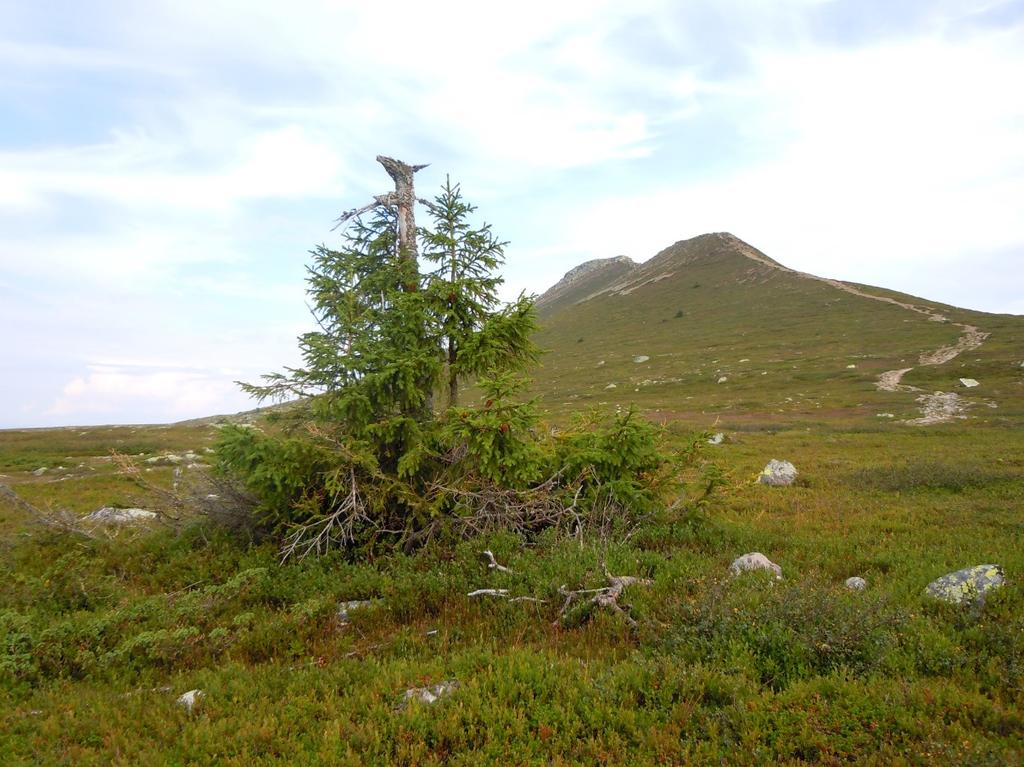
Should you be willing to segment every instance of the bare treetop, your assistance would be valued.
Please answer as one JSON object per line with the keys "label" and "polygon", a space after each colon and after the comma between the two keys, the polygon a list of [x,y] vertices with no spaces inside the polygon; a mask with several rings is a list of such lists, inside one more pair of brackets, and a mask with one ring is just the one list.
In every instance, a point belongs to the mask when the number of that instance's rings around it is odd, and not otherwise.
{"label": "bare treetop", "polygon": [[335,229],[345,224],[351,219],[382,205],[396,208],[398,216],[398,241],[400,253],[415,261],[418,257],[414,208],[416,200],[413,177],[415,173],[428,166],[426,164],[410,165],[402,161],[379,154],[376,159],[384,168],[395,183],[395,191],[375,196],[372,201],[366,205],[342,213],[336,221]]}

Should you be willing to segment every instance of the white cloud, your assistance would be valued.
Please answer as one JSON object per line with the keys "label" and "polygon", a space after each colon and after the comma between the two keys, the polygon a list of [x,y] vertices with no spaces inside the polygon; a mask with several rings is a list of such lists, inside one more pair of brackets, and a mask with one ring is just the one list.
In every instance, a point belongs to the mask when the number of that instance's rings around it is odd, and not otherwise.
{"label": "white cloud", "polygon": [[[388,181],[371,159],[379,152],[434,165],[423,174],[424,192],[449,169],[490,221],[502,216],[513,225],[495,229],[514,243],[507,272],[510,290],[539,290],[583,259],[624,253],[643,260],[677,239],[724,228],[792,266],[824,274],[887,285],[929,295],[937,268],[953,274],[988,253],[1000,282],[1024,281],[1020,263],[1006,260],[1024,246],[1024,140],[1024,38],[1019,27],[958,23],[964,5],[938,2],[913,26],[866,44],[822,45],[814,24],[836,4],[823,0],[678,4],[666,0],[493,3],[457,2],[381,4],[312,0],[287,7],[267,1],[155,2],[91,7],[88,25],[69,18],[67,35],[57,43],[49,12],[24,3],[0,13],[0,82],[16,96],[0,157],[0,279],[12,295],[0,315],[22,329],[10,359],[30,377],[43,352],[66,361],[51,419],[91,412],[159,412],[165,421],[193,407],[228,407],[233,385],[219,370],[271,370],[293,350],[301,308],[299,261],[312,242],[329,237],[330,215],[387,189]],[[975,280],[951,281],[966,293],[934,296],[976,306],[1004,295]],[[34,125],[63,121],[67,127],[36,139]]]}
{"label": "white cloud", "polygon": [[[227,157],[195,170],[188,170],[189,154],[198,148],[178,143],[173,137],[160,140],[144,134],[118,134],[109,142],[101,145],[0,153],[0,205],[40,206],[52,195],[77,197],[134,209],[142,206],[194,210],[216,215],[246,200],[276,198],[340,197],[343,188],[339,180],[341,161],[335,149],[300,126],[287,125],[278,129],[234,137],[237,144],[223,148]],[[210,154],[214,147],[200,147],[203,154]]]}
{"label": "white cloud", "polygon": [[[774,144],[774,151],[757,163],[684,185],[660,185],[646,194],[608,197],[571,215],[566,250],[599,255],[626,253],[643,260],[675,240],[709,231],[729,230],[791,266],[827,275],[885,283],[885,273],[895,262],[924,269],[917,292],[926,292],[930,267],[972,269],[967,253],[982,254],[1024,247],[1024,144],[1020,133],[1024,118],[1024,35],[953,42],[926,40],[842,51],[822,49],[758,52],[752,76],[731,84],[736,110],[750,110],[745,130],[750,140]],[[1019,263],[1013,277],[1024,278]]]}
{"label": "white cloud", "polygon": [[234,412],[252,404],[229,378],[203,371],[168,369],[149,370],[107,365],[92,365],[84,375],[73,377],[63,388],[61,395],[42,415],[49,417],[122,422],[128,414],[136,414],[143,419],[156,413],[167,414],[161,420],[178,420],[223,412]]}

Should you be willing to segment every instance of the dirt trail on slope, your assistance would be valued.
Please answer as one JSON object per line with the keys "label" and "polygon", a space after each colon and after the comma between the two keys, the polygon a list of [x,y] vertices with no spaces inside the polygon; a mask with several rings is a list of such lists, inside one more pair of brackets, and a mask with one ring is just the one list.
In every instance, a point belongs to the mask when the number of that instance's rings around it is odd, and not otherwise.
{"label": "dirt trail on slope", "polygon": [[[873,295],[836,280],[790,269],[767,258],[740,240],[730,235],[719,235],[744,256],[769,267],[821,282],[853,295],[897,306],[922,315],[935,322],[947,322],[946,317],[932,310],[889,297]],[[928,425],[948,422],[958,418],[965,418],[963,412],[969,404],[956,393],[935,392],[922,394],[916,400],[921,403],[922,417],[905,422],[915,425]],[[961,323],[950,323],[963,330],[960,339],[954,344],[919,356],[918,364],[922,366],[940,365],[951,361],[960,354],[980,347],[989,334],[972,325]],[[915,368],[910,367],[902,369],[887,371],[879,375],[876,385],[880,391],[909,391],[920,392],[920,388],[901,384],[903,376]]]}

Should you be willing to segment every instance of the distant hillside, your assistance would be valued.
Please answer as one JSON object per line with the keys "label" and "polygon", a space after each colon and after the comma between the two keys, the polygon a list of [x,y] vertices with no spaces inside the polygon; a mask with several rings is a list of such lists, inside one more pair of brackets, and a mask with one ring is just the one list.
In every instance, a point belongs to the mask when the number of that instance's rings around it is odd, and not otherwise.
{"label": "distant hillside", "polygon": [[536,304],[540,312],[551,312],[589,298],[610,284],[627,276],[641,267],[625,255],[610,258],[591,260],[577,266],[565,274],[562,279],[538,298]]}
{"label": "distant hillside", "polygon": [[[715,233],[677,242],[640,265],[623,256],[585,262],[571,271],[537,300],[542,327],[537,340],[546,351],[533,390],[552,411],[575,410],[590,403],[634,403],[667,419],[767,422],[840,417],[911,419],[923,417],[920,396],[938,391],[956,395],[947,415],[989,419],[1024,413],[1024,318],[973,312],[878,288],[850,284],[794,271],[729,233]],[[968,391],[959,378],[977,379],[983,384]],[[888,372],[889,391],[879,389],[879,377]]]}

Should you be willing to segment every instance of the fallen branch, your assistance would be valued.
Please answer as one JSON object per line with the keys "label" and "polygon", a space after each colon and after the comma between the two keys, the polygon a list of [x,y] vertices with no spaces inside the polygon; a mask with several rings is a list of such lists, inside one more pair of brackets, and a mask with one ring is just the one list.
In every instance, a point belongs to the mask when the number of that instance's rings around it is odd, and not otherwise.
{"label": "fallen branch", "polygon": [[36,523],[59,532],[80,535],[87,538],[97,538],[96,534],[82,526],[79,519],[71,513],[67,511],[42,510],[26,501],[7,485],[0,483],[0,498],[5,499],[16,508],[28,514]]}
{"label": "fallen branch", "polygon": [[509,593],[507,589],[479,589],[467,593],[467,597],[491,596],[507,598]]}
{"label": "fallen branch", "polygon": [[629,576],[612,576],[605,565],[604,573],[609,582],[609,586],[595,589],[567,590],[564,585],[559,588],[559,594],[565,597],[565,601],[553,625],[566,624],[566,620],[569,609],[582,595],[593,594],[585,606],[577,613],[577,617],[585,621],[591,610],[603,608],[609,609],[622,616],[627,623],[633,628],[637,628],[638,624],[628,612],[632,610],[632,605],[624,604],[620,605],[619,600],[625,588],[632,585],[652,585],[652,580]]}

